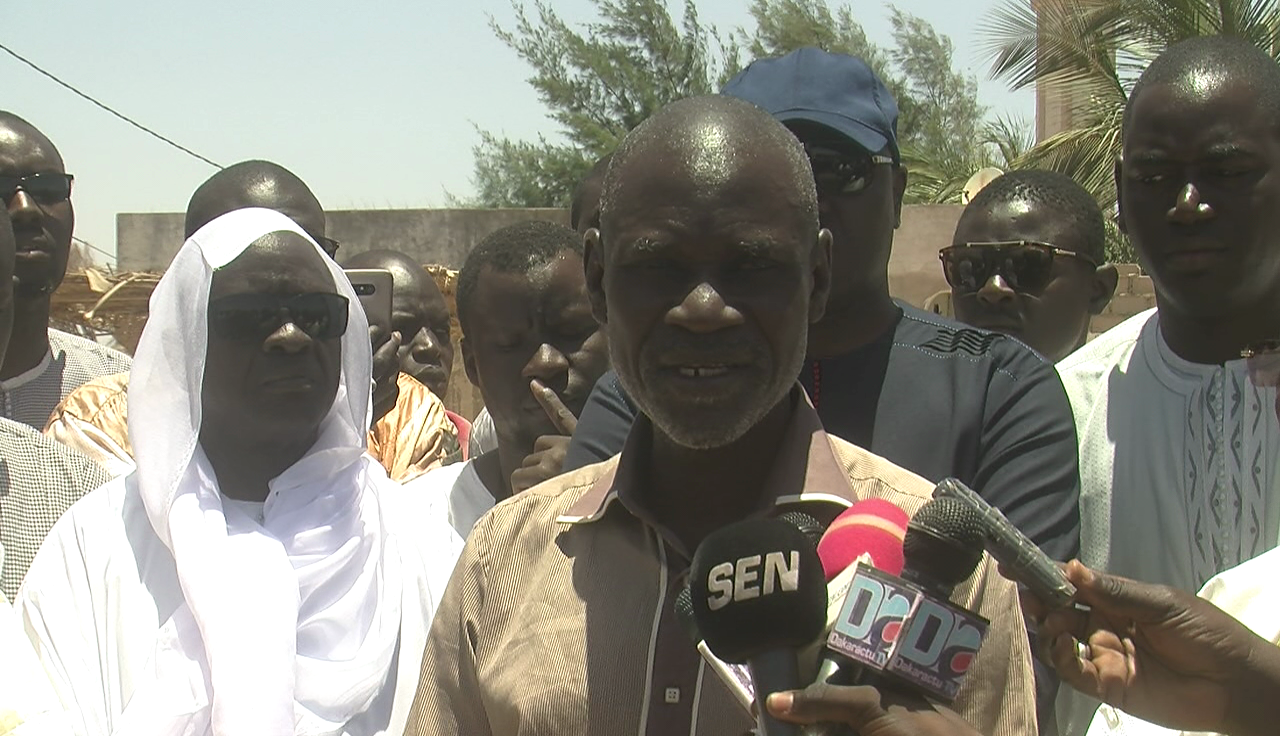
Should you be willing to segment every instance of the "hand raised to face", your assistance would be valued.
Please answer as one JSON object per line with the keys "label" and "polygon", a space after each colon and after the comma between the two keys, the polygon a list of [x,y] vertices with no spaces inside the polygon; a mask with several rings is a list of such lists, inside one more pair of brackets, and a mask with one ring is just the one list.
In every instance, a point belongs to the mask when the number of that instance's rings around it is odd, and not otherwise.
{"label": "hand raised to face", "polygon": [[530,390],[559,434],[541,436],[536,440],[533,452],[526,457],[521,468],[512,474],[511,481],[513,493],[518,493],[560,474],[571,438],[577,426],[577,418],[551,389],[535,379],[530,381]]}
{"label": "hand raised to face", "polygon": [[399,367],[398,352],[401,345],[401,336],[399,332],[388,332],[379,326],[370,325],[369,330],[371,343],[373,350],[373,377],[374,381],[373,412],[371,422],[375,423],[388,413],[396,405],[399,395],[398,381]]}

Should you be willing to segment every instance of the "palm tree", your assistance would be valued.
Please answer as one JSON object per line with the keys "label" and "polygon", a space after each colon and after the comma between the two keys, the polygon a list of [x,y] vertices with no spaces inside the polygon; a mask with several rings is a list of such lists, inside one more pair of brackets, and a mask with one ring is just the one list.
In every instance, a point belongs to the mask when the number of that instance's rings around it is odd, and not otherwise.
{"label": "palm tree", "polygon": [[1029,126],[1022,120],[1005,116],[984,122],[977,142],[955,142],[947,147],[924,149],[905,143],[902,152],[903,161],[909,172],[907,190],[903,199],[908,203],[960,203],[964,185],[975,172],[986,167],[994,167],[1006,171],[1016,167],[1018,161],[1031,148],[1032,142]]}
{"label": "palm tree", "polygon": [[[1275,0],[1037,0],[1034,10],[1029,0],[1006,0],[981,27],[992,62],[992,78],[1006,80],[1013,90],[1051,81],[1077,102],[1072,112],[1079,125],[1039,142],[1016,161],[1020,168],[1048,168],[1070,175],[1095,195],[1105,212],[1113,212],[1117,201],[1112,169],[1121,151],[1121,123],[1128,94],[1143,69],[1168,46],[1194,36],[1227,34],[1242,36],[1276,57],[1280,38],[1280,4]],[[1112,241],[1120,248],[1119,235]]]}

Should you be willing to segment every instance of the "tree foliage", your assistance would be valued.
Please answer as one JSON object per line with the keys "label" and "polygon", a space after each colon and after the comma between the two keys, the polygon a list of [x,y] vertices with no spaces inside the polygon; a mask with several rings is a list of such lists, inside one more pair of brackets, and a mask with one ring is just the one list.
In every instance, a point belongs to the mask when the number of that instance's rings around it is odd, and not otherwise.
{"label": "tree foliage", "polygon": [[673,18],[664,0],[593,0],[599,19],[575,29],[557,15],[546,0],[536,0],[532,8],[516,5],[517,21],[509,30],[491,22],[496,35],[532,68],[531,84],[561,130],[564,141],[517,142],[485,131],[475,151],[474,206],[566,206],[575,184],[594,160],[613,149],[624,134],[667,103],[687,96],[714,93],[749,59],[780,56],[807,45],[863,58],[893,92],[900,106],[899,139],[911,172],[908,201],[958,201],[962,185],[973,172],[988,165],[1004,166],[1026,147],[1024,126],[1009,120],[986,121],[987,109],[978,102],[976,79],[955,69],[953,43],[922,19],[891,8],[893,46],[883,49],[870,41],[846,4],[832,9],[825,0],[751,0],[749,11],[755,27],[724,35],[699,20],[694,0],[684,0],[680,19]]}
{"label": "tree foliage", "polygon": [[576,30],[556,14],[547,0],[536,0],[531,18],[527,7],[517,5],[516,26],[506,30],[491,20],[496,35],[534,69],[529,82],[560,128],[566,143],[520,142],[483,132],[480,144],[475,147],[475,206],[566,206],[575,184],[595,160],[612,150],[628,131],[669,102],[690,96],[714,93],[722,80],[736,70],[737,51],[733,43],[724,41],[714,27],[701,24],[693,0],[686,0],[680,22],[673,18],[662,0],[594,0],[599,19]]}

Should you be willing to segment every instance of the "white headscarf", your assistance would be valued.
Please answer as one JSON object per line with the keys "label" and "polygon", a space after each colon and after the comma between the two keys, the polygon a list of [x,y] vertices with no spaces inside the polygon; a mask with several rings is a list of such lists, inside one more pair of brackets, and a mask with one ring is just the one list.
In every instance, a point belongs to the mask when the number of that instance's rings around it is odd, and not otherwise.
{"label": "white headscarf", "polygon": [[384,528],[377,492],[370,490],[386,475],[364,451],[371,404],[371,352],[366,319],[343,272],[315,246],[332,275],[336,291],[349,299],[348,328],[341,342],[341,376],[334,402],[322,423],[316,443],[304,457],[271,482],[261,525],[233,505],[224,505],[216,477],[199,444],[207,337],[207,309],[212,274],[266,234],[292,231],[316,245],[290,218],[271,210],[250,207],[214,219],[186,241],[152,295],[149,318],[132,365],[128,428],[138,467],[127,481],[137,488],[154,531],[173,554],[184,601],[160,630],[150,678],[138,684],[114,732],[119,736],[342,734],[346,722],[367,709],[386,684],[395,657],[401,621],[400,554]]}

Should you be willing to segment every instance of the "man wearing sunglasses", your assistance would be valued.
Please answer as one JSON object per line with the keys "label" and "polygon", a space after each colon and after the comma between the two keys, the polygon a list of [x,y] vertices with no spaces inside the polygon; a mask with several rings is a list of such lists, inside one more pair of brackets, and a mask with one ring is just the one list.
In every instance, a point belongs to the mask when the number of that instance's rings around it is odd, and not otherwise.
{"label": "man wearing sunglasses", "polygon": [[[1079,552],[1078,461],[1071,411],[1054,367],[1017,341],[945,320],[890,298],[887,264],[908,174],[901,165],[896,135],[897,107],[892,95],[862,60],[807,47],[778,59],[758,60],[728,83],[723,92],[760,106],[782,122],[804,145],[817,186],[820,221],[832,234],[832,289],[824,317],[809,328],[808,359],[799,376],[827,430],[931,480],[955,476],[974,487],[1056,560],[1068,560]],[[638,410],[611,372],[602,377],[584,410],[563,468],[568,471],[618,454]]]}
{"label": "man wearing sunglasses", "polygon": [[957,225],[952,246],[940,250],[943,273],[952,288],[952,303],[956,318],[964,323],[1016,337],[1055,363],[1085,344],[1091,316],[1101,313],[1112,297],[1119,277],[1114,266],[1104,264],[1105,229],[1102,212],[1093,197],[1071,178],[1053,171],[1021,170],[1008,173],[991,182],[968,204]]}
{"label": "man wearing sunglasses", "polygon": [[341,270],[296,223],[272,209],[246,208],[218,217],[188,239],[156,288],[132,373],[130,429],[138,469],[85,496],[60,519],[38,554],[14,605],[78,734],[402,734],[430,619],[462,543],[440,519],[431,518],[420,498],[392,482],[365,450],[373,353],[353,288]]}
{"label": "man wearing sunglasses", "polygon": [[65,277],[75,220],[71,197],[73,177],[65,171],[63,160],[53,143],[30,123],[11,113],[0,110],[0,198],[11,218],[17,244],[13,335],[8,353],[0,370],[0,415],[42,429],[56,405],[72,390],[93,378],[129,370],[130,357],[94,342],[49,327],[51,296]]}
{"label": "man wearing sunglasses", "polygon": [[[399,437],[389,426],[422,425],[398,441],[376,442],[378,460],[401,482],[443,462],[457,445],[455,427],[448,421],[442,402],[421,384],[406,381],[402,393],[397,352],[401,342],[396,332],[389,335],[383,328],[371,328],[370,337],[374,349],[374,419],[379,426],[370,432],[387,437]],[[286,215],[316,241],[331,259],[337,251],[337,242],[326,236],[326,217],[320,202],[305,183],[291,171],[273,162],[255,160],[236,163],[213,175],[196,190],[189,202],[184,221],[188,237],[213,219],[232,211],[249,207],[266,208]],[[71,392],[53,411],[44,429],[45,434],[86,454],[112,473],[127,473],[134,466],[132,446],[127,431],[129,373],[120,373],[97,378]]]}
{"label": "man wearing sunglasses", "polygon": [[[43,540],[58,518],[78,499],[107,480],[108,476],[87,458],[71,449],[42,436],[26,424],[0,417],[0,529],[0,598],[13,598]],[[8,215],[0,211],[0,361],[4,360],[15,315],[14,298],[15,239]]]}

